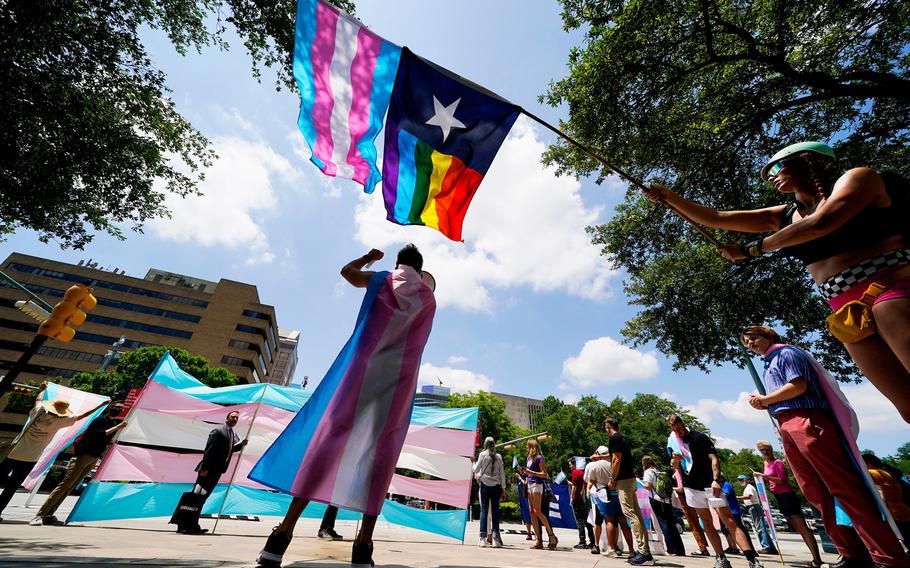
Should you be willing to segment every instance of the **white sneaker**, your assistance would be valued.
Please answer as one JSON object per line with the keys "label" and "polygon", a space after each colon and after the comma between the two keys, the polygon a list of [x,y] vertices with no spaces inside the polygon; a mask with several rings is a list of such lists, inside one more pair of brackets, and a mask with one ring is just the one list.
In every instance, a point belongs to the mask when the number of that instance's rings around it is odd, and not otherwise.
{"label": "white sneaker", "polygon": [[488,544],[485,537],[481,537],[479,541],[478,542],[478,547],[484,548],[488,546]]}
{"label": "white sneaker", "polygon": [[721,557],[717,556],[715,559],[714,568],[732,568],[732,565],[726,557]]}
{"label": "white sneaker", "polygon": [[601,554],[606,557],[613,558],[617,557],[617,551],[614,549],[607,549]]}
{"label": "white sneaker", "polygon": [[37,516],[30,520],[28,524],[31,526],[41,526],[44,524],[43,519],[42,517],[38,516]]}
{"label": "white sneaker", "polygon": [[503,547],[503,543],[501,538],[498,534],[494,534],[493,539],[493,547],[496,548],[501,548]]}
{"label": "white sneaker", "polygon": [[763,564],[757,559],[753,562],[749,562],[749,568],[764,568]]}

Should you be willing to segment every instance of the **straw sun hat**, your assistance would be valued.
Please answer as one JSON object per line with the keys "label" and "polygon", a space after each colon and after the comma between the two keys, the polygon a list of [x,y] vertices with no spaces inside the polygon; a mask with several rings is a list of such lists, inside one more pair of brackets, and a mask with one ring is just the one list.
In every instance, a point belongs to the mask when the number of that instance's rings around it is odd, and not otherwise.
{"label": "straw sun hat", "polygon": [[65,417],[72,416],[72,412],[69,408],[70,405],[68,401],[62,400],[56,400],[52,401],[42,401],[42,407],[47,411],[58,416]]}

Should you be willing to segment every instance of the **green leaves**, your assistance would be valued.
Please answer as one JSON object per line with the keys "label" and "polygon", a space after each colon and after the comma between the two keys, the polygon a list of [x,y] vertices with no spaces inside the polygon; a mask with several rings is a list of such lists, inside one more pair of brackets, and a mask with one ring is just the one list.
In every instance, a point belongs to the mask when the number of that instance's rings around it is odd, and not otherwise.
{"label": "green leaves", "polygon": [[[124,224],[139,232],[146,220],[169,215],[163,201],[168,193],[183,196],[196,193],[201,171],[214,157],[207,138],[178,113],[170,98],[165,75],[153,64],[139,35],[144,28],[164,30],[179,54],[212,46],[227,49],[223,36],[226,22],[234,25],[252,59],[254,76],[258,77],[262,66],[277,68],[277,87],[293,88],[292,66],[296,3],[292,0],[264,3],[251,0],[55,0],[42,1],[12,0],[0,4],[0,75],[5,79],[0,94],[0,238],[20,228],[34,229],[44,243],[54,239],[63,248],[83,248],[99,230],[121,239]],[[339,5],[351,11],[353,3],[340,0]]]}
{"label": "green leaves", "polygon": [[100,371],[93,373],[78,373],[71,380],[69,386],[76,389],[97,393],[114,398],[118,396],[122,397],[132,388],[142,388],[165,353],[169,352],[183,370],[210,387],[223,387],[237,384],[239,379],[225,368],[212,367],[204,357],[193,355],[183,348],[164,346],[146,346],[121,354],[115,371]]}
{"label": "green leaves", "polygon": [[[784,203],[787,199],[757,179],[763,161],[781,147],[802,139],[831,141],[844,167],[865,166],[906,170],[910,161],[910,10],[906,2],[888,1],[831,4],[817,0],[742,3],[723,0],[705,2],[649,0],[602,3],[562,0],[566,28],[588,28],[585,42],[570,54],[568,75],[552,84],[541,100],[569,107],[569,119],[562,124],[566,132],[640,178],[668,184],[685,197],[718,209],[749,209]],[[844,349],[829,338],[823,324],[826,310],[803,269],[787,259],[774,257],[743,265],[723,262],[696,232],[664,208],[648,203],[632,188],[609,223],[588,229],[594,240],[617,265],[629,273],[625,291],[642,310],[622,332],[634,345],[655,340],[662,352],[676,356],[676,367],[707,367],[741,360],[735,341],[744,326],[761,322],[779,326],[789,341],[804,345],[842,379],[857,373]],[[544,158],[561,172],[578,176],[596,174],[601,181],[610,172],[562,142],[551,147]],[[714,231],[723,242],[742,242],[747,236]]]}

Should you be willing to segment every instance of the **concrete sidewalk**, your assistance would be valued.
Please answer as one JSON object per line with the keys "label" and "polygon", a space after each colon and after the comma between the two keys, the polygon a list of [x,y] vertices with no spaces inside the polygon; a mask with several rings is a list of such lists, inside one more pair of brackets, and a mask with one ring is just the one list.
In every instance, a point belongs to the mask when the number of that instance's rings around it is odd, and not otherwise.
{"label": "concrete sidewalk", "polygon": [[[4,521],[0,526],[0,567],[139,567],[252,567],[266,537],[279,519],[268,516],[257,521],[220,520],[216,535],[189,536],[176,534],[164,518],[123,521],[112,521],[63,526],[30,526],[26,523],[32,518],[45,497],[40,494],[31,508],[25,508],[26,493],[18,493],[3,514]],[[556,551],[529,550],[521,525],[503,525],[504,549],[477,548],[478,522],[468,524],[466,543],[383,523],[378,524],[374,538],[374,559],[377,565],[392,568],[472,568],[477,567],[604,568],[628,566],[624,559],[607,558],[571,548],[577,543],[577,531],[558,529],[559,546]],[[338,521],[337,530],[347,539],[339,543],[315,538],[320,520],[302,519],[297,526],[296,536],[285,556],[285,567],[300,568],[338,567],[349,565],[355,523]],[[796,566],[811,559],[799,536],[792,533],[782,533],[780,545],[787,565]],[[669,568],[713,568],[713,558],[654,556],[658,564]],[[61,507],[58,516],[63,520],[77,499],[69,497]],[[734,568],[747,568],[747,563],[742,556],[729,556]],[[761,556],[761,561],[769,568],[781,565],[777,557]],[[697,550],[688,532],[683,538],[689,552]],[[202,526],[211,529],[215,521],[203,519]],[[836,560],[829,555],[824,555],[825,560]]]}

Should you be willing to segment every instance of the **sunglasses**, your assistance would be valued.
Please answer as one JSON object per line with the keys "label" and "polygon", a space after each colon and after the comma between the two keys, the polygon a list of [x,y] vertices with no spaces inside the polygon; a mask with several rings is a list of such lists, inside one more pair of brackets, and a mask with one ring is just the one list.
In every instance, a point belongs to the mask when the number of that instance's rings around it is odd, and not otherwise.
{"label": "sunglasses", "polygon": [[781,160],[771,165],[768,171],[768,177],[771,178],[776,177],[781,170],[785,167],[790,160]]}

